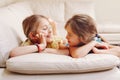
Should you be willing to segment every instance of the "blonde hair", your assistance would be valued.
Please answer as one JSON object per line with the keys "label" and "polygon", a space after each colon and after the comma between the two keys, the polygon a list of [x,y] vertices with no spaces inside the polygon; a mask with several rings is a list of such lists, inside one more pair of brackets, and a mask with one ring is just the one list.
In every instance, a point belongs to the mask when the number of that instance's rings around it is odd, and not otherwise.
{"label": "blonde hair", "polygon": [[97,33],[96,25],[95,24],[93,19],[89,16],[85,14],[79,14],[75,15],[67,21],[66,26],[65,24],[65,29],[69,26],[70,26],[74,34],[75,33],[83,42],[84,43],[90,42]]}
{"label": "blonde hair", "polygon": [[[35,32],[36,33],[36,30],[37,30],[38,26],[37,25],[40,25],[36,23],[40,22],[41,19],[43,19],[43,18],[46,19],[50,23],[50,26],[51,24],[47,17],[43,16],[43,15],[32,15],[24,19],[22,25],[23,25],[23,30],[25,35],[26,35],[27,38],[29,38],[29,36],[28,36],[30,32]],[[51,26],[53,31],[53,35],[55,33],[56,27],[55,26]],[[37,24],[37,25],[36,24]]]}

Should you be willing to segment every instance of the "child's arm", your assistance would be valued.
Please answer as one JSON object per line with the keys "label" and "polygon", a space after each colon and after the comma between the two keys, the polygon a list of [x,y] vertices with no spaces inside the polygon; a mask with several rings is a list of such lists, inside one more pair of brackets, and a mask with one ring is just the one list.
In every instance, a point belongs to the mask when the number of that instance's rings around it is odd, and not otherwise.
{"label": "child's arm", "polygon": [[59,44],[59,49],[68,49],[69,46],[67,41],[68,40],[64,39],[60,41]]}
{"label": "child's arm", "polygon": [[[37,52],[38,50],[38,49],[36,45],[29,45],[27,46],[22,46],[14,48],[10,53],[10,57],[20,56],[21,55],[30,54],[34,52]],[[46,46],[43,44],[39,44],[39,46],[42,48],[40,49],[44,49]]]}
{"label": "child's arm", "polygon": [[46,48],[43,52],[56,54],[67,55],[69,55],[69,50],[67,49],[61,49],[63,50],[58,49],[48,48]]}
{"label": "child's arm", "polygon": [[80,47],[70,47],[70,53],[73,58],[78,58],[86,56],[92,49],[97,43],[96,41],[92,41],[87,44]]}
{"label": "child's arm", "polygon": [[[41,43],[40,44],[32,45],[29,44],[17,47],[13,49],[10,53],[10,57],[13,57],[22,55],[29,54],[35,52],[37,52],[38,51],[39,53],[39,48],[42,50],[46,48],[46,41],[44,35],[42,34],[40,39]],[[40,35],[39,34],[39,36],[40,36]]]}
{"label": "child's arm", "polygon": [[84,45],[80,47],[70,47],[70,53],[72,57],[77,58],[84,57],[85,56],[95,47],[99,48],[100,47],[106,49],[109,47],[105,44],[101,43],[100,43],[96,41],[93,41],[89,42],[89,43]]}

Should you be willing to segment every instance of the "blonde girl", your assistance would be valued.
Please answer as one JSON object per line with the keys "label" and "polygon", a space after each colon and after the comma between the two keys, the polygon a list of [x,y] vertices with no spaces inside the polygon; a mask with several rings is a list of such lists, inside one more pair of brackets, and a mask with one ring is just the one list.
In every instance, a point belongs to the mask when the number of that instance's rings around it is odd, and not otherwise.
{"label": "blonde girl", "polygon": [[[61,38],[56,36],[56,26],[54,22],[50,19],[42,15],[32,15],[28,17],[23,20],[23,29],[24,33],[27,38],[26,41],[24,41],[21,45],[21,46],[15,48],[11,51],[10,56],[11,57],[27,54],[35,52],[39,52],[39,53],[43,52],[47,52],[52,53],[61,54],[68,55],[68,50],[64,50],[67,48],[64,44],[66,44],[64,40]],[[59,49],[61,50],[58,50]]]}

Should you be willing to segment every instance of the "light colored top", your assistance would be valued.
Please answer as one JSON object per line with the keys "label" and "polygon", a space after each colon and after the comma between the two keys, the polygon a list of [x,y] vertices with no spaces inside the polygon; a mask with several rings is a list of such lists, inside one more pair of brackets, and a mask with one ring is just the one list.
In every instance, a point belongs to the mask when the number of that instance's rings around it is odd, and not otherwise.
{"label": "light colored top", "polygon": [[[61,37],[55,36],[54,35],[53,40],[51,43],[47,44],[47,48],[51,48],[58,49],[60,48],[60,45],[58,45],[62,42],[63,42],[64,39]],[[28,38],[26,41],[22,42],[21,46],[33,45],[33,44]]]}

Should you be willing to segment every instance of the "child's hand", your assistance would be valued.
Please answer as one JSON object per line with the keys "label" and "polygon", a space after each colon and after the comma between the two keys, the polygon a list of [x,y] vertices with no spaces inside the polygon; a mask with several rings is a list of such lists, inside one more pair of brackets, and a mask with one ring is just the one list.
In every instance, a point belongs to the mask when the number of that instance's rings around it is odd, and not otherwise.
{"label": "child's hand", "polygon": [[99,49],[95,47],[92,49],[93,53],[98,54],[102,54],[109,53],[111,52],[105,49]]}
{"label": "child's hand", "polygon": [[46,41],[46,37],[44,33],[42,32],[38,34],[40,42],[40,44],[43,44],[46,48],[47,42]]}
{"label": "child's hand", "polygon": [[41,33],[37,33],[36,36],[37,39],[38,37],[38,42],[40,43],[38,43],[42,50],[44,50],[45,49],[47,45],[46,40],[45,33],[41,31]]}
{"label": "child's hand", "polygon": [[100,53],[100,50],[95,47],[92,48],[93,53],[98,54]]}
{"label": "child's hand", "polygon": [[67,49],[69,47],[65,45],[68,44],[66,40],[61,40],[59,43],[59,48],[62,49]]}
{"label": "child's hand", "polygon": [[103,42],[99,43],[98,41],[97,44],[95,46],[96,48],[101,49],[109,49],[109,47],[107,43]]}
{"label": "child's hand", "polygon": [[36,33],[30,32],[29,36],[33,44],[34,43],[40,43],[39,38],[40,37],[35,34]]}

